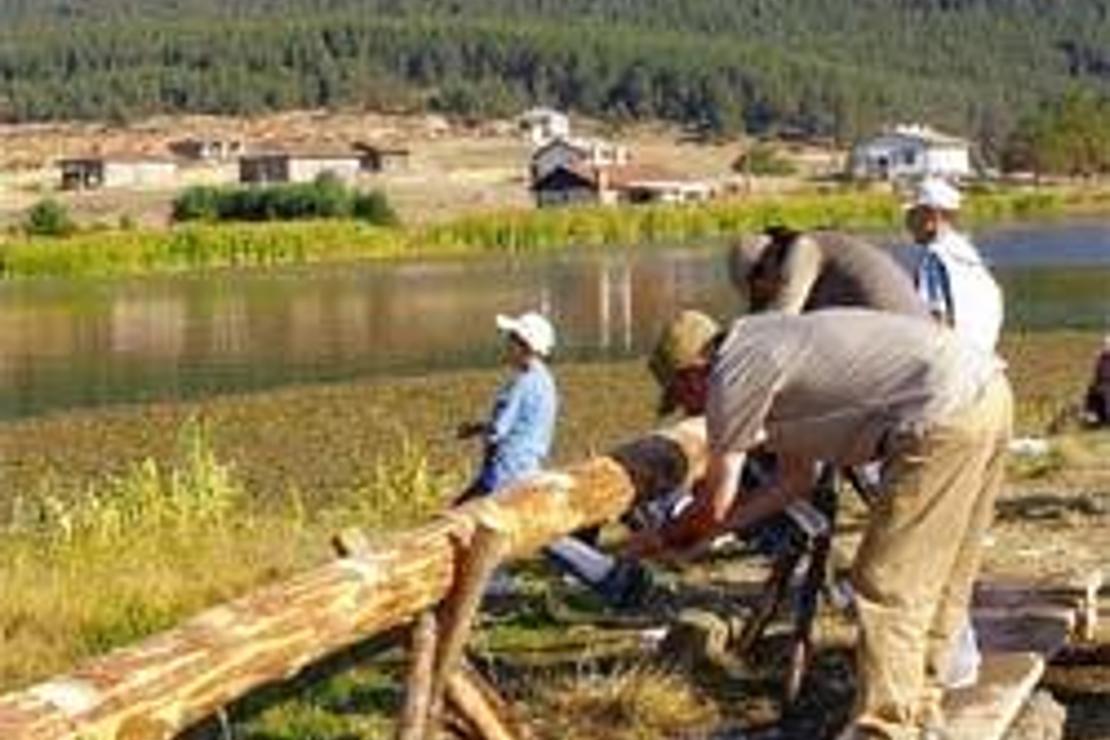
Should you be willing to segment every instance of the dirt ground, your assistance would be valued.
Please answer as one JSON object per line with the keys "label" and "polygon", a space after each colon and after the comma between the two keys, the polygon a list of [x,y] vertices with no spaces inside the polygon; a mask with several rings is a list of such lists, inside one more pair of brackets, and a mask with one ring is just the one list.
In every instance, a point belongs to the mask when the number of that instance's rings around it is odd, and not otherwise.
{"label": "dirt ground", "polygon": [[[248,149],[273,144],[333,150],[358,141],[410,149],[409,165],[401,171],[364,175],[359,187],[384,189],[406,222],[441,219],[467,211],[531,206],[526,177],[531,146],[508,119],[469,124],[433,115],[407,116],[352,112],[303,111],[248,118],[201,116],[160,117],[124,126],[91,123],[0,125],[0,226],[14,223],[35,202],[49,195],[65,203],[80,222],[114,225],[124,218],[147,226],[165,225],[175,192],[192,184],[234,183],[237,173],[234,163],[182,163],[177,183],[171,188],[118,189],[81,193],[59,192],[56,160],[64,157],[119,154],[169,156],[168,144],[191,136],[241,140]],[[615,128],[594,121],[573,119],[572,135],[602,137],[628,145],[633,161],[682,175],[717,180],[733,177],[730,166],[745,147],[741,141],[703,142],[692,140],[678,128],[658,123]],[[842,152],[792,144],[782,149],[803,175],[822,174],[840,167]],[[769,178],[745,185],[760,189],[782,189],[797,186],[798,178]]]}

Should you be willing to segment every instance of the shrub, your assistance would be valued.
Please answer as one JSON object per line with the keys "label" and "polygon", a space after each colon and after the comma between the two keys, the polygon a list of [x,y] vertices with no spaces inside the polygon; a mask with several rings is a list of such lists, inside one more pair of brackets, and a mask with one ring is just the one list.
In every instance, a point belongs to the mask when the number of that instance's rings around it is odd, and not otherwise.
{"label": "shrub", "polygon": [[379,191],[374,191],[367,193],[360,193],[355,196],[352,205],[352,216],[372,224],[384,226],[393,226],[399,224],[399,218],[383,193]]}
{"label": "shrub", "polygon": [[36,203],[28,210],[24,222],[24,229],[27,234],[37,236],[49,236],[53,237],[69,235],[75,231],[76,227],[65,206],[52,199],[45,199]]}
{"label": "shrub", "polygon": [[733,166],[734,171],[760,176],[782,176],[794,174],[796,170],[795,166],[787,159],[781,156],[773,145],[765,144],[757,144],[749,150],[738,157]]}
{"label": "shrub", "polygon": [[365,194],[356,192],[332,173],[322,173],[313,183],[219,188],[201,186],[190,188],[174,201],[173,212],[175,221],[257,221],[355,218],[377,225],[395,225],[399,220],[382,192],[374,192]]}

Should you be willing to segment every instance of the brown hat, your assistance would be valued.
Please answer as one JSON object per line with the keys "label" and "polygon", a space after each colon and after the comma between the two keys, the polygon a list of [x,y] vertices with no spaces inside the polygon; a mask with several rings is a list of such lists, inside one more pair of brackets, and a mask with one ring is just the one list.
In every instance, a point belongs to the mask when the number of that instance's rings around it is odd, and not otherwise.
{"label": "brown hat", "polygon": [[684,310],[665,326],[655,346],[649,361],[649,368],[663,390],[658,412],[663,416],[674,410],[676,404],[671,395],[671,386],[675,376],[679,371],[702,364],[707,357],[707,348],[720,331],[719,324],[707,315],[693,310]]}

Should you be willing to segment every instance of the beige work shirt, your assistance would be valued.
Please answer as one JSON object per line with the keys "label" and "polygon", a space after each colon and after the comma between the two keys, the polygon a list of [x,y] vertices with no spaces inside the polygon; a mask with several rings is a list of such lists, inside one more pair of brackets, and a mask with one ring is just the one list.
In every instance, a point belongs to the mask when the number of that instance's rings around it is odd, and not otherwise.
{"label": "beige work shirt", "polygon": [[987,382],[1002,368],[999,359],[959,339],[952,330],[928,320],[863,309],[830,309],[801,315],[790,315],[779,312],[749,316],[736,321],[716,352],[710,379],[706,416],[711,449],[717,453],[745,451],[764,441],[773,450],[841,464],[855,464],[881,457],[879,444],[891,433],[923,428],[974,401]]}

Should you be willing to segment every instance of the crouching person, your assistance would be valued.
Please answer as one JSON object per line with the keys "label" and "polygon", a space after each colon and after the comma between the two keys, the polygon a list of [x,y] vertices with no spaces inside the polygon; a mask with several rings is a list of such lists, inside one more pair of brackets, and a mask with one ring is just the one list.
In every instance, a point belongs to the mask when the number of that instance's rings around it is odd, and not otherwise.
{"label": "crouching person", "polygon": [[[917,319],[860,309],[832,309],[798,316],[777,313],[740,318],[727,332],[710,332],[711,323],[684,313],[667,327],[657,353],[666,358],[666,347],[698,347],[698,352],[670,352],[667,393],[688,408],[705,411],[710,453],[706,475],[690,507],[656,533],[641,535],[638,552],[688,548],[724,529],[747,526],[780,510],[812,490],[815,460],[844,466],[883,460],[882,494],[874,507],[852,571],[860,629],[857,702],[844,738],[920,738],[925,730],[943,729],[941,679],[956,631],[964,624],[984,539],[1002,481],[1012,413],[1010,388],[998,359],[939,327]],[[738,501],[735,483],[748,451],[761,445],[778,456],[779,472],[765,493]]]}

